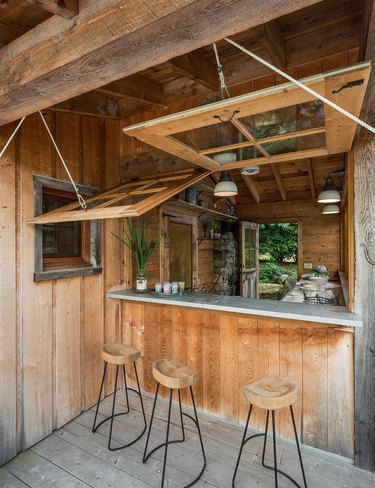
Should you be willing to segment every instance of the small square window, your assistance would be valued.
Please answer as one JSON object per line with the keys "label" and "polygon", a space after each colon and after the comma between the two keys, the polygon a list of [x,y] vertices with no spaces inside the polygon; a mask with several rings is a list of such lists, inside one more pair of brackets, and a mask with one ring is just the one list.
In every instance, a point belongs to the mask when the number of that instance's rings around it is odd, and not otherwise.
{"label": "small square window", "polygon": [[[77,222],[66,222],[55,224],[35,225],[35,281],[73,277],[101,273],[100,258],[101,225],[100,221],[81,221]],[[50,178],[34,175],[35,195],[35,215],[52,211],[76,201],[76,193],[68,191],[72,186],[67,182]],[[81,195],[93,195],[98,191],[88,187],[80,186]]]}

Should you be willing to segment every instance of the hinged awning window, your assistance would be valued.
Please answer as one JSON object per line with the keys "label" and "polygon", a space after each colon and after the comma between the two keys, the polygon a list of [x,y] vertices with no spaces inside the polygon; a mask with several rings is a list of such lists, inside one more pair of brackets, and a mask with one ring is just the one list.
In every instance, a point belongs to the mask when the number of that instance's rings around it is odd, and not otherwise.
{"label": "hinged awning window", "polygon": [[[268,164],[345,152],[351,149],[356,127],[355,122],[291,82],[221,101],[123,128],[123,132],[157,148],[211,171],[220,171],[256,165]],[[354,115],[359,116],[370,72],[370,63],[367,62],[299,80],[328,99]],[[233,154],[233,161],[224,163],[215,161],[215,155],[225,151]]]}
{"label": "hinged awning window", "polygon": [[209,175],[210,171],[193,168],[174,172],[152,175],[127,182],[103,193],[86,199],[87,210],[82,210],[78,201],[31,219],[27,223],[41,224],[116,218],[131,217],[138,217]]}

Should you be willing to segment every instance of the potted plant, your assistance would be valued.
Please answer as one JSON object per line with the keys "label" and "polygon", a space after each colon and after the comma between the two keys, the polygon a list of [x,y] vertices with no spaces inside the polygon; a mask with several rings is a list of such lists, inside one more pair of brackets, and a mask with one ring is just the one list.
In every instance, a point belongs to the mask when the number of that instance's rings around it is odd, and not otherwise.
{"label": "potted plant", "polygon": [[133,256],[136,262],[137,267],[136,286],[136,290],[142,292],[147,292],[147,267],[153,253],[159,244],[160,238],[149,228],[145,230],[144,222],[137,221],[137,223],[133,224],[133,218],[126,218],[126,226],[124,232],[126,239],[121,238],[112,232],[112,235],[122,242],[127,247],[131,250]]}
{"label": "potted plant", "polygon": [[219,222],[213,220],[209,220],[206,224],[206,228],[209,233],[208,237],[212,238],[216,237],[220,237],[220,232],[219,234],[220,229],[220,225]]}
{"label": "potted plant", "polygon": [[328,282],[329,276],[328,278],[327,273],[328,271],[326,267],[322,265],[319,265],[312,269],[310,273],[310,281],[312,281],[318,284],[318,285],[325,286]]}

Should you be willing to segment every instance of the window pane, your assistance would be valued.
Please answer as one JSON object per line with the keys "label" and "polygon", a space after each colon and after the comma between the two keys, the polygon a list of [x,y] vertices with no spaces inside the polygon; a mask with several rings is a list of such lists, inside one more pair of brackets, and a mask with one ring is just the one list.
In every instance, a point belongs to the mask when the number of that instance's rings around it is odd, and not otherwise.
{"label": "window pane", "polygon": [[169,261],[170,281],[185,281],[185,286],[188,288],[192,286],[192,229],[191,225],[172,222],[170,222],[169,231],[170,236],[169,243]]}
{"label": "window pane", "polygon": [[[80,257],[82,253],[81,244],[81,222],[66,222],[68,223],[51,224],[43,225],[42,231],[43,237],[43,258],[49,258]],[[59,195],[54,195],[51,193],[44,193],[43,198],[42,207],[43,213],[54,210],[70,203],[75,199]]]}

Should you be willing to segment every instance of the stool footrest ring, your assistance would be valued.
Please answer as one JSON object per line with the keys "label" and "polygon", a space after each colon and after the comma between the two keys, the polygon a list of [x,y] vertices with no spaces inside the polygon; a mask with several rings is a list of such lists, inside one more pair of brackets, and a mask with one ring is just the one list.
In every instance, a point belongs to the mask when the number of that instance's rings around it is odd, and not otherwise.
{"label": "stool footrest ring", "polygon": [[[134,362],[134,369],[137,382],[138,390],[127,386],[125,366],[123,365],[124,388],[127,401],[127,410],[123,412],[115,413],[115,409],[116,395],[120,388],[117,388],[119,365],[116,368],[116,373],[115,386],[113,394],[112,414],[96,424],[102,392],[103,389],[107,366],[107,361],[105,364],[99,397],[96,409],[95,417],[92,429],[92,432],[95,433],[101,425],[110,420],[110,430],[108,444],[108,449],[111,451],[117,451],[129,447],[138,441],[144,434],[147,427],[147,423],[144,408],[136,366]],[[113,420],[117,417],[128,414],[130,411],[129,399],[128,394],[129,391],[135,393],[139,398],[141,405],[143,417],[144,425],[142,432],[133,440],[123,445],[116,447],[111,447],[112,439]]]}
{"label": "stool footrest ring", "polygon": [[195,418],[188,414],[182,411],[181,398],[180,390],[178,390],[180,416],[182,435],[182,439],[173,440],[169,441],[169,435],[172,401],[173,389],[170,390],[169,407],[167,426],[166,442],[163,443],[157,446],[147,453],[148,444],[154,416],[156,403],[157,401],[160,383],[157,383],[157,387],[153,407],[148,434],[143,457],[143,463],[145,463],[154,452],[163,447],[165,448],[161,488],[163,488],[164,484],[168,446],[171,444],[181,443],[185,441],[185,435],[183,415],[193,421],[197,428],[204,462],[200,472],[189,484],[184,486],[183,488],[190,488],[200,479],[206,467],[206,457],[203,445],[199,423],[197,415],[192,387],[190,385],[190,390],[194,412]]}

